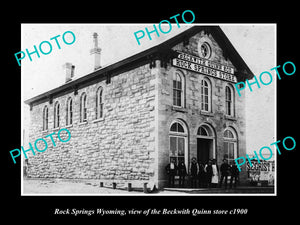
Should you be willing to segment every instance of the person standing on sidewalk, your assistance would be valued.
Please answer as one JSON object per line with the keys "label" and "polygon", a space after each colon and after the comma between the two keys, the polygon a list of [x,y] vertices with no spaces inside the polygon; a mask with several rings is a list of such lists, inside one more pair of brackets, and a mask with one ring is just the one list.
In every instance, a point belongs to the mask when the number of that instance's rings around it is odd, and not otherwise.
{"label": "person standing on sidewalk", "polygon": [[211,187],[216,188],[218,184],[219,180],[219,169],[216,163],[216,159],[213,159],[212,162],[212,176],[211,183]]}
{"label": "person standing on sidewalk", "polygon": [[198,175],[199,183],[199,187],[202,188],[207,187],[206,182],[206,174],[204,168],[205,167],[203,163],[201,161],[199,164],[199,171]]}
{"label": "person standing on sidewalk", "polygon": [[197,183],[199,170],[199,166],[197,162],[197,159],[194,157],[193,156],[190,168],[191,182],[191,187],[194,188],[192,187],[197,187]]}
{"label": "person standing on sidewalk", "polygon": [[181,161],[178,166],[179,183],[180,188],[181,187],[184,187],[185,177],[187,173],[185,163],[182,161]]}
{"label": "person standing on sidewalk", "polygon": [[211,159],[209,160],[208,161],[204,168],[205,178],[205,182],[206,180],[205,185],[206,185],[205,187],[211,188],[212,174],[213,176],[212,165],[212,161]]}
{"label": "person standing on sidewalk", "polygon": [[177,166],[175,162],[175,160],[176,159],[172,158],[170,163],[165,167],[166,171],[169,176],[169,187],[174,187],[175,183],[175,177],[177,170]]}
{"label": "person standing on sidewalk", "polygon": [[235,189],[237,184],[239,173],[239,171],[236,164],[233,162],[232,163],[232,164],[230,168],[231,172],[230,187],[231,189],[232,187],[232,183],[234,178],[234,187]]}
{"label": "person standing on sidewalk", "polygon": [[227,161],[227,159],[223,159],[223,162],[220,167],[221,176],[220,183],[220,188],[222,187],[222,183],[225,176],[225,189],[227,189],[227,182],[230,171],[230,167]]}

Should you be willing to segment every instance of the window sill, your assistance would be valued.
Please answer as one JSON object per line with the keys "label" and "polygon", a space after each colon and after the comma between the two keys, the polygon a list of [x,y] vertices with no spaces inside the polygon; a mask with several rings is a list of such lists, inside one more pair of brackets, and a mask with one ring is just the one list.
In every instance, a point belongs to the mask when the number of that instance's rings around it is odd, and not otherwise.
{"label": "window sill", "polygon": [[47,130],[42,130],[42,134],[45,134],[49,132],[48,128]]}
{"label": "window sill", "polygon": [[94,123],[102,121],[104,121],[104,117],[100,118],[99,118],[92,121]]}
{"label": "window sill", "polygon": [[54,127],[52,131],[55,131],[53,132],[58,131],[60,130],[60,127],[55,127],[55,129]]}
{"label": "window sill", "polygon": [[171,109],[174,111],[182,112],[186,113],[187,111],[187,109],[182,107],[176,106],[173,105]]}
{"label": "window sill", "polygon": [[84,121],[77,124],[80,126],[81,125],[84,125],[88,123],[87,121]]}
{"label": "window sill", "polygon": [[68,128],[73,127],[73,124],[68,124],[70,125],[66,125],[65,128]]}
{"label": "window sill", "polygon": [[236,121],[237,119],[235,116],[225,115],[224,114],[225,119]]}
{"label": "window sill", "polygon": [[200,114],[202,115],[209,116],[213,117],[215,115],[211,112],[200,110]]}

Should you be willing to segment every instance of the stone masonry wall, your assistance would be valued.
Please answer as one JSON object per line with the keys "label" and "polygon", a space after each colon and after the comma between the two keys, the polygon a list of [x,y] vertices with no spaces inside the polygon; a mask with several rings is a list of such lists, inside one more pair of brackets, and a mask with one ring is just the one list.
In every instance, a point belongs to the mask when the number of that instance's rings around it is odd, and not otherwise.
{"label": "stone masonry wall", "polygon": [[[36,152],[35,157],[29,152],[29,169],[28,173],[30,177],[43,178],[80,178],[110,180],[148,180],[154,176],[155,148],[154,121],[155,83],[154,85],[155,75],[151,71],[148,64],[147,64],[112,77],[110,84],[106,84],[104,80],[79,89],[76,96],[73,92],[67,93],[59,97],[54,96],[52,105],[48,101],[35,106],[31,109],[31,123],[29,135],[29,140],[33,145],[37,138],[43,138],[48,142],[48,148],[45,152],[41,153]],[[96,91],[99,86],[104,87],[104,118],[99,120],[95,120]],[[65,127],[71,132],[71,138],[68,142],[63,143],[58,140],[57,135],[53,135],[55,141],[57,146],[53,147],[50,137],[44,138],[46,135],[55,132]],[[87,122],[83,123],[79,123],[80,97],[84,91],[87,95]],[[66,127],[66,104],[68,97],[72,97],[73,101],[73,124]],[[60,128],[53,129],[54,104],[58,100],[60,104]],[[42,131],[42,112],[45,105],[49,106],[49,122],[47,131]],[[28,150],[28,144],[23,147]],[[39,148],[43,149],[43,145]]]}
{"label": "stone masonry wall", "polygon": [[[176,67],[168,64],[167,68],[160,68],[158,79],[158,132],[159,160],[158,167],[160,172],[158,178],[159,182],[159,186],[166,186],[168,178],[164,168],[169,162],[169,151],[170,147],[169,132],[170,126],[175,119],[179,119],[185,123],[188,130],[188,156],[187,154],[189,164],[192,157],[197,157],[197,131],[200,125],[207,124],[212,127],[215,134],[215,148],[217,163],[220,166],[224,157],[223,144],[224,140],[223,135],[225,128],[230,127],[236,131],[238,137],[237,150],[238,157],[246,154],[245,131],[245,100],[243,96],[239,98],[234,88],[235,110],[235,117],[229,117],[225,115],[225,88],[230,82],[219,79]],[[189,43],[186,47],[181,42],[172,49],[198,56],[197,45],[199,39],[205,37],[209,39],[212,45],[214,51],[211,60],[226,65],[233,66],[231,62],[224,58],[222,51],[211,35],[200,32],[189,39]],[[185,95],[185,107],[181,109],[173,107],[172,92],[172,83],[173,75],[177,69],[184,74],[186,90]],[[208,113],[201,111],[201,81],[205,76],[211,81],[212,91],[212,112]],[[246,181],[246,173],[244,167],[243,172],[239,175],[242,182]]]}
{"label": "stone masonry wall", "polygon": [[[83,87],[79,87],[77,95],[73,92],[65,93],[58,97],[54,96],[52,104],[48,101],[35,106],[31,110],[31,124],[29,134],[29,140],[33,144],[36,139],[44,137],[65,127],[71,132],[71,139],[66,143],[60,142],[56,135],[53,136],[57,146],[53,147],[50,138],[46,138],[49,148],[43,153],[36,152],[36,156],[29,155],[29,166],[28,173],[30,177],[45,178],[96,179],[122,182],[123,181],[158,181],[158,189],[167,185],[167,176],[165,172],[165,167],[169,161],[169,151],[170,147],[169,132],[170,126],[175,119],[179,119],[185,123],[188,130],[187,144],[188,152],[188,163],[193,156],[197,156],[197,131],[200,125],[207,124],[213,129],[215,135],[214,140],[215,157],[219,166],[224,156],[223,145],[224,141],[223,133],[228,126],[236,131],[238,139],[237,146],[239,156],[246,155],[245,126],[245,101],[244,96],[239,97],[234,90],[235,117],[229,117],[225,115],[225,88],[230,82],[206,76],[211,81],[212,91],[212,110],[209,114],[200,110],[201,100],[200,84],[205,75],[183,69],[175,68],[169,62],[166,69],[160,66],[160,61],[156,60],[156,67],[151,69],[148,64],[136,68],[113,76],[110,84],[106,84],[104,79]],[[233,67],[232,63],[223,56],[222,50],[210,34],[200,32],[189,39],[188,45],[178,44],[173,49],[197,56],[198,41],[203,38],[207,39],[212,47],[213,54],[210,60]],[[183,109],[174,108],[172,101],[172,77],[176,70],[182,71],[185,79],[185,105]],[[104,118],[95,120],[96,91],[99,86],[104,87]],[[84,91],[87,95],[87,122],[79,124],[79,106],[80,96]],[[66,127],[66,102],[70,96],[73,100],[73,124]],[[53,129],[54,105],[57,100],[60,104],[61,127]],[[48,131],[42,131],[42,112],[45,105],[49,107],[49,127]],[[242,182],[246,179],[245,167],[240,175]],[[23,147],[28,150],[28,144]]]}

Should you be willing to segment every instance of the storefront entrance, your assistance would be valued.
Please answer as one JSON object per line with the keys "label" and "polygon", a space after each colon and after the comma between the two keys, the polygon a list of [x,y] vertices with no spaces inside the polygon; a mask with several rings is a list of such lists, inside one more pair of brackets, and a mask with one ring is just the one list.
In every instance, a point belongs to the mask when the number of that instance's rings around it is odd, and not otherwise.
{"label": "storefront entrance", "polygon": [[210,125],[204,123],[198,128],[197,137],[197,159],[199,163],[207,164],[205,163],[207,163],[209,159],[211,159],[215,158],[215,137],[214,132]]}
{"label": "storefront entrance", "polygon": [[198,138],[197,139],[197,158],[199,163],[207,164],[205,163],[207,163],[209,159],[213,158],[212,154],[213,146],[213,141],[212,139]]}

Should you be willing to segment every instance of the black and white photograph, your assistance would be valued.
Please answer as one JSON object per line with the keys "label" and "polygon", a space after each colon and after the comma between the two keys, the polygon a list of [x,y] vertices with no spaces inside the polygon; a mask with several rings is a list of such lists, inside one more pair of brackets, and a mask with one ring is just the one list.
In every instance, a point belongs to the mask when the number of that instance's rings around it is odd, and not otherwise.
{"label": "black and white photograph", "polygon": [[174,2],[159,4],[152,2],[114,2],[112,8],[108,2],[81,2],[49,3],[34,5],[27,2],[25,6],[4,7],[2,37],[3,60],[2,85],[3,162],[3,213],[5,221],[16,222],[16,218],[23,218],[22,223],[54,222],[59,223],[115,223],[115,219],[130,224],[138,220],[142,223],[227,223],[232,224],[248,222],[259,224],[276,222],[282,218],[292,222],[298,213],[298,208],[293,202],[299,198],[297,176],[299,160],[296,143],[297,139],[297,72],[299,43],[297,39],[296,6],[287,2],[264,5],[253,2],[191,2]]}
{"label": "black and white photograph", "polygon": [[[22,49],[26,49],[25,53],[20,53],[22,68],[23,141],[22,164],[22,194],[27,195],[148,195],[219,195],[252,194],[276,195],[276,152],[262,151],[266,156],[254,158],[254,149],[259,155],[259,149],[276,141],[275,127],[276,113],[276,80],[271,77],[256,75],[276,67],[276,24],[173,24],[166,22],[158,25],[148,24],[22,24]],[[234,160],[240,157],[245,161],[238,164]],[[246,155],[253,159],[248,161]]]}

